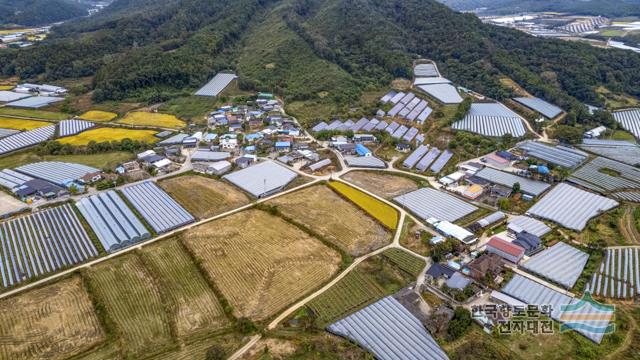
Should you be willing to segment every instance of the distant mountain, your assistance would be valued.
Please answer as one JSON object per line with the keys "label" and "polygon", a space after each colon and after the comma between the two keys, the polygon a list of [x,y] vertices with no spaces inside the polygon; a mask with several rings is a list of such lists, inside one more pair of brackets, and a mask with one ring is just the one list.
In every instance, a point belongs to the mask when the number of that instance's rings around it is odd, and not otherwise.
{"label": "distant mountain", "polygon": [[560,0],[562,1],[554,0],[438,0],[455,10],[462,11],[478,11],[479,14],[488,15],[499,15],[549,11],[554,12],[563,12],[583,15],[587,15],[613,17],[640,16],[640,0]]}
{"label": "distant mountain", "polygon": [[241,87],[273,91],[289,100],[310,100],[343,104],[358,98],[364,90],[385,88],[396,77],[410,78],[412,60],[422,57],[437,61],[443,74],[457,83],[498,99],[510,96],[512,92],[498,81],[502,75],[509,77],[530,91],[567,109],[578,108],[579,103],[601,104],[603,100],[596,90],[602,86],[611,92],[640,96],[640,55],[625,51],[600,49],[584,44],[532,37],[518,31],[484,24],[472,14],[460,14],[433,0],[176,0],[162,1],[140,0],[116,0],[112,5],[94,17],[71,21],[57,28],[46,41],[31,48],[0,51],[0,70],[3,74],[47,80],[93,76],[93,96],[96,101],[131,99],[154,102],[189,92],[201,85],[217,71],[229,69],[238,71]]}
{"label": "distant mountain", "polygon": [[72,0],[0,0],[0,24],[15,24],[27,26],[36,26],[49,24],[82,16],[87,15],[87,6]]}

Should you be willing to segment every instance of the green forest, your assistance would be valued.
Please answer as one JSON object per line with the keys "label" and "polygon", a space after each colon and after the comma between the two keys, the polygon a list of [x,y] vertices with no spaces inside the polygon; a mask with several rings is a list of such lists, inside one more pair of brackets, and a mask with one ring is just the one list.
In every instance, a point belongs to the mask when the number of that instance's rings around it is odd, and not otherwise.
{"label": "green forest", "polygon": [[29,26],[47,25],[56,22],[87,15],[87,8],[77,2],[69,0],[0,0],[0,24],[15,24]]}

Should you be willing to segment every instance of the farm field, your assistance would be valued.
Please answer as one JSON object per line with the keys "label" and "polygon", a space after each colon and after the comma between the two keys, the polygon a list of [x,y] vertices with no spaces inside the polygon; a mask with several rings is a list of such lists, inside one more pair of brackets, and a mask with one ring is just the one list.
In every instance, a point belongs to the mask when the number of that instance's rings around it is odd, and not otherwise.
{"label": "farm field", "polygon": [[399,240],[401,245],[406,248],[412,251],[421,255],[426,256],[429,254],[429,247],[428,242],[424,241],[421,235],[418,239],[415,234],[420,230],[424,228],[411,219],[412,218],[406,217],[403,225],[402,234]]}
{"label": "farm field", "polygon": [[204,97],[195,95],[193,96],[189,96],[170,99],[170,100],[162,104],[159,109],[160,111],[172,114],[184,119],[188,119],[195,123],[206,124],[206,116],[219,100],[216,98]]}
{"label": "farm field", "polygon": [[353,255],[360,255],[381,247],[390,242],[391,234],[381,225],[353,204],[342,198],[329,188],[325,186],[312,186],[272,200],[267,204],[276,206],[281,213],[294,221],[302,224],[326,239]]}
{"label": "farm field", "polygon": [[394,208],[375,198],[361,191],[343,183],[337,182],[330,182],[329,186],[358,206],[382,223],[383,225],[392,230],[396,230],[399,220],[399,214]]}
{"label": "farm field", "polygon": [[16,86],[12,85],[0,85],[0,91],[7,91],[11,90]]}
{"label": "farm field", "polygon": [[247,317],[253,320],[264,320],[275,314],[284,307],[326,281],[338,270],[341,258],[338,253],[327,247],[318,240],[280,218],[259,210],[249,210],[193,228],[183,234],[182,240],[224,296],[232,306],[236,317]]}
{"label": "farm field", "polygon": [[621,248],[609,248],[605,250],[605,255],[588,283],[588,288],[595,296],[619,299],[631,299],[640,293],[640,247],[623,247]]}
{"label": "farm field", "polygon": [[0,192],[0,217],[4,214],[11,213],[26,207],[26,204],[19,200],[4,192]]}
{"label": "farm field", "polygon": [[42,121],[31,120],[27,120],[15,118],[5,117],[0,116],[0,128],[8,129],[23,130],[31,130],[51,125],[51,123]]}
{"label": "farm field", "polygon": [[192,261],[189,255],[176,239],[170,239],[149,246],[142,249],[142,257],[145,263],[154,274],[170,300],[178,337],[184,337],[203,330],[214,331],[230,324],[215,294]]}
{"label": "farm field", "polygon": [[382,255],[388,259],[402,270],[412,275],[417,277],[420,273],[424,269],[426,265],[425,261],[415,256],[408,252],[401,249],[396,248],[392,248],[384,251]]}
{"label": "farm field", "polygon": [[181,176],[172,178],[159,182],[160,187],[164,189],[167,193],[184,207],[192,214],[199,218],[208,218],[228,211],[249,203],[250,199],[245,194],[234,187],[224,182],[196,175],[190,176]]}
{"label": "farm field", "polygon": [[165,128],[182,128],[186,126],[186,123],[173,115],[157,113],[139,112],[130,112],[125,117],[118,121],[118,123],[140,126],[151,126]]}
{"label": "farm field", "polygon": [[25,164],[42,161],[61,161],[77,163],[102,169],[107,168],[114,168],[118,165],[135,157],[134,154],[126,152],[114,152],[94,154],[62,155],[38,155],[32,149],[20,152],[14,153],[6,156],[0,157],[0,168],[14,168]]}
{"label": "farm field", "polygon": [[118,128],[98,128],[89,130],[73,136],[63,138],[58,140],[61,144],[82,145],[87,145],[89,142],[94,141],[98,143],[109,141],[121,141],[128,138],[128,139],[142,141],[150,143],[154,143],[159,140],[154,135],[158,132],[153,130],[141,130]]}
{"label": "farm field", "polygon": [[0,115],[24,117],[40,119],[49,120],[65,120],[71,117],[69,114],[64,113],[41,110],[29,109],[24,109],[4,107],[0,107]]}
{"label": "farm field", "polygon": [[171,345],[172,341],[169,319],[164,306],[160,288],[149,271],[135,254],[127,254],[90,268],[87,273],[92,290],[112,321],[119,337],[118,342],[122,353],[129,357],[138,357],[162,351],[165,346]]}
{"label": "farm field", "polygon": [[119,116],[115,113],[97,110],[92,110],[86,112],[79,116],[80,119],[96,122],[105,122],[112,121]]}
{"label": "farm field", "polygon": [[393,175],[375,171],[352,171],[342,176],[343,179],[386,199],[390,199],[405,193],[413,191],[418,189],[418,185],[412,180],[406,177]]}
{"label": "farm field", "polygon": [[80,276],[74,276],[49,285],[22,293],[18,295],[0,301],[0,359],[62,359],[75,355],[104,341],[105,336],[88,294],[85,289]]}

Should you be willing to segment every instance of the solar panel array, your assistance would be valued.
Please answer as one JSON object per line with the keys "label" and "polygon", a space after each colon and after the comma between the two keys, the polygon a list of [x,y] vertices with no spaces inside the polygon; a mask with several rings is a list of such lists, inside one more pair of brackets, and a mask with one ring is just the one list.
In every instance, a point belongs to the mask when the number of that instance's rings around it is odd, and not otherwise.
{"label": "solar panel array", "polygon": [[552,146],[543,144],[539,142],[529,140],[517,144],[517,148],[525,152],[526,156],[534,157],[556,165],[574,169],[575,168],[588,159],[588,154],[582,151],[562,146]]}
{"label": "solar panel array", "polygon": [[497,184],[503,185],[512,188],[515,183],[519,183],[521,191],[531,195],[538,196],[548,189],[551,185],[542,181],[532,180],[509,173],[497,170],[489,167],[486,167],[476,173],[475,176]]}
{"label": "solar panel array", "polygon": [[534,206],[529,209],[527,213],[538,217],[556,222],[565,227],[578,231],[582,231],[586,225],[587,221],[603,212],[618,206],[618,202],[577,188],[564,183],[560,183],[538,202]]}
{"label": "solar panel array", "polygon": [[[519,274],[515,274],[513,278],[503,287],[502,292],[528,304],[540,306],[547,305],[551,305],[551,318],[559,322],[563,305],[577,304],[581,300],[570,297]],[[600,310],[592,306],[590,306],[588,302],[577,311],[570,314],[576,314],[578,318],[581,315],[596,315],[596,320],[586,320],[579,322],[588,326],[573,328],[579,333],[596,343],[600,343],[604,335],[602,331],[589,331],[589,327],[598,328],[602,328],[608,325],[612,317],[612,313]]]}
{"label": "solar panel array", "polygon": [[149,238],[151,235],[144,226],[115,191],[107,191],[96,195],[84,198],[77,202],[76,205],[96,235],[106,251],[113,252],[117,250],[131,245],[142,240]]}
{"label": "solar panel array", "polygon": [[260,197],[268,195],[281,190],[288,184],[296,178],[297,174],[289,169],[279,165],[272,161],[265,161],[224,176],[223,178],[256,197]]}
{"label": "solar panel array", "polygon": [[180,205],[154,183],[149,181],[146,181],[141,183],[123,188],[122,192],[128,200],[141,215],[157,233],[164,233],[180,227],[195,221],[195,218],[190,214]]}
{"label": "solar panel array", "polygon": [[438,158],[433,164],[430,169],[433,173],[439,173],[453,156],[452,152],[448,150],[445,150]]}
{"label": "solar panel array", "polygon": [[439,84],[419,85],[418,88],[434,98],[444,104],[460,104],[463,100],[457,90],[453,85],[444,83],[445,84]]}
{"label": "solar panel array", "polygon": [[0,154],[4,154],[38,144],[47,140],[53,137],[55,133],[55,126],[51,125],[20,133],[0,139]]}
{"label": "solar panel array", "polygon": [[29,176],[22,174],[10,169],[4,169],[0,171],[0,185],[10,190],[14,189],[21,186],[28,181],[33,180],[33,178]]}
{"label": "solar panel array", "polygon": [[615,120],[626,130],[633,134],[635,137],[640,139],[640,109],[636,108],[622,111],[614,112],[612,114]]}
{"label": "solar panel array", "polygon": [[12,129],[8,129],[0,128],[0,139],[3,138],[13,135],[14,135],[20,132],[19,130]]}
{"label": "solar panel array", "polygon": [[366,156],[360,157],[350,156],[346,156],[344,159],[346,163],[350,167],[375,168],[386,168],[387,166],[384,161],[373,156]]}
{"label": "solar panel array", "polygon": [[416,64],[414,68],[414,75],[417,77],[435,77],[439,75],[439,74],[435,65],[436,64],[430,63],[424,63],[422,64]]}
{"label": "solar panel array", "polygon": [[640,165],[640,147],[636,144],[626,141],[610,140],[588,139],[584,139],[581,148],[590,152],[633,166]]}
{"label": "solar panel array", "polygon": [[429,168],[429,167],[433,162],[440,154],[440,150],[434,147],[416,164],[416,169],[421,172],[423,172]]}
{"label": "solar panel array", "polygon": [[11,102],[5,105],[7,106],[25,108],[29,108],[36,109],[48,106],[54,103],[63,101],[65,98],[58,97],[36,96],[35,97],[31,97]]}
{"label": "solar panel array", "polygon": [[[613,192],[627,190],[640,190],[640,169],[612,160],[600,157],[594,159],[581,168],[574,172],[568,180],[576,183],[580,185],[599,192]],[[615,171],[615,175],[606,173],[611,170]]]}
{"label": "solar panel array", "polygon": [[510,134],[515,137],[522,137],[526,134],[526,130],[520,118],[514,117],[488,116],[480,116],[467,115],[463,119],[456,122],[452,125],[452,129],[457,130],[466,131],[490,137],[500,137],[506,134]]}
{"label": "solar panel array", "polygon": [[71,206],[67,204],[62,206],[51,208],[26,216],[7,221],[0,224],[0,272],[3,287],[16,285],[26,280],[76,264],[98,255],[98,253]]}
{"label": "solar panel array", "polygon": [[95,126],[96,125],[92,122],[82,120],[78,120],[72,119],[74,120],[64,120],[59,122],[58,126],[58,132],[60,137],[62,137],[74,135],[84,131]]}
{"label": "solar panel array", "polygon": [[222,73],[218,73],[206,84],[195,93],[195,95],[203,96],[207,96],[214,97],[219,95],[233,80],[237,78],[236,74]]}
{"label": "solar panel array", "polygon": [[431,188],[422,188],[415,191],[393,198],[397,203],[411,211],[422,219],[435,218],[439,220],[444,220],[453,222],[470,214],[477,210],[478,208],[450,194]]}
{"label": "solar panel array", "polygon": [[531,258],[521,266],[528,270],[563,286],[567,288],[572,288],[580,276],[589,258],[588,254],[563,242],[559,242],[551,247],[544,250]]}
{"label": "solar panel array", "polygon": [[513,100],[537,112],[550,119],[552,119],[562,113],[562,109],[539,98],[531,97],[517,97],[513,99]]}
{"label": "solar panel array", "polygon": [[428,332],[423,324],[403,306],[400,302],[389,296],[358,311],[328,326],[327,330],[332,333],[349,339],[356,342],[369,351],[379,360],[405,360],[410,359],[419,360],[443,360],[448,359],[446,354]]}
{"label": "solar panel array", "polygon": [[429,147],[426,145],[421,145],[413,151],[403,162],[403,166],[406,168],[410,169],[414,167],[419,160],[428,152]]}
{"label": "solar panel array", "polygon": [[80,164],[52,161],[43,161],[45,162],[40,162],[28,164],[15,168],[18,172],[62,186],[63,186],[65,182],[71,180],[75,181],[87,174],[99,172],[99,169]]}
{"label": "solar panel array", "polygon": [[608,248],[600,266],[595,272],[585,290],[597,296],[621,299],[631,299],[640,294],[640,248],[636,247],[628,247],[624,248]]}
{"label": "solar panel array", "polygon": [[545,223],[533,218],[523,215],[513,217],[508,221],[508,225],[515,226],[521,230],[534,235],[538,237],[541,237],[550,232],[551,228],[546,225]]}

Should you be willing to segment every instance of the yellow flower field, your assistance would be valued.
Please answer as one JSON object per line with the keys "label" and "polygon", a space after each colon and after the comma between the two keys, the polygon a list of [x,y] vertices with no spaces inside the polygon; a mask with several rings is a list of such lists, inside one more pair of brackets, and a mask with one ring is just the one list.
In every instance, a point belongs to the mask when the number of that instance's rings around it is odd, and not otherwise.
{"label": "yellow flower field", "polygon": [[186,126],[185,122],[172,115],[166,114],[157,113],[139,112],[130,112],[122,119],[117,122],[130,125],[147,126],[155,126],[165,128],[182,128]]}
{"label": "yellow flower field", "polygon": [[31,130],[42,127],[46,126],[51,125],[51,123],[42,121],[31,120],[27,120],[14,118],[2,117],[0,115],[0,128],[8,129],[23,130]]}
{"label": "yellow flower field", "polygon": [[391,206],[357,189],[343,183],[332,181],[328,185],[340,194],[348,199],[379,221],[385,226],[391,230],[395,230],[398,224],[399,218],[398,212]]}
{"label": "yellow flower field", "polygon": [[82,119],[90,121],[99,122],[107,122],[112,120],[118,117],[119,116],[115,113],[110,112],[95,110],[90,111],[86,112],[78,117]]}
{"label": "yellow flower field", "polygon": [[95,141],[98,143],[108,141],[120,141],[127,138],[133,140],[144,141],[150,143],[156,142],[158,139],[154,135],[158,131],[150,130],[137,130],[118,128],[99,128],[86,131],[76,135],[59,139],[58,141],[63,144],[80,145],[87,145],[90,141]]}

